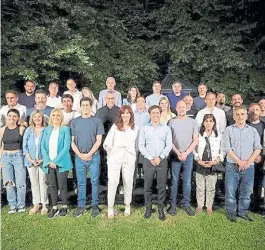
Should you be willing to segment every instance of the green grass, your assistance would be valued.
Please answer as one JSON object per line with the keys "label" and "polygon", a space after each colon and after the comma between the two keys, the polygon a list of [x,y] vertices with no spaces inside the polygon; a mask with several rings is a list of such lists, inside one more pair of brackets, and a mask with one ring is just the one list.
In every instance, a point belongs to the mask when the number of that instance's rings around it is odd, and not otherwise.
{"label": "green grass", "polygon": [[[6,205],[2,210],[2,227],[1,231],[2,245],[2,250],[11,249],[102,249],[124,249],[128,250],[135,249],[201,249],[238,249],[242,250],[246,249],[265,250],[265,229],[264,218],[255,214],[250,214],[255,221],[252,223],[238,219],[238,223],[231,223],[227,220],[223,209],[215,211],[213,217],[208,217],[205,213],[197,215],[194,217],[189,217],[180,209],[175,217],[167,216],[166,221],[162,222],[158,220],[157,213],[152,214],[151,219],[147,220],[143,219],[144,208],[134,208],[132,215],[128,217],[124,217],[122,212],[112,220],[108,220],[106,206],[100,206],[102,209],[100,216],[92,219],[90,211],[81,217],[77,218],[72,218],[73,208],[66,218],[57,217],[50,220],[40,215],[30,216],[27,213],[8,215]],[[123,206],[117,207],[121,210]]]}

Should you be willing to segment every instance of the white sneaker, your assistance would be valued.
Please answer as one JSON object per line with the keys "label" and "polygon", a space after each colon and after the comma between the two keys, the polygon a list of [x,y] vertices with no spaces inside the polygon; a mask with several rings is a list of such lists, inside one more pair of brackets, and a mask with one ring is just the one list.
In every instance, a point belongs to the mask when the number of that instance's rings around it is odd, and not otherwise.
{"label": "white sneaker", "polygon": [[24,213],[25,212],[25,208],[18,208],[17,212],[18,210],[18,213]]}
{"label": "white sneaker", "polygon": [[113,207],[108,207],[108,218],[110,219],[114,218],[114,211]]}
{"label": "white sneaker", "polygon": [[14,209],[10,209],[8,212],[8,214],[15,214],[17,212],[15,208]]}
{"label": "white sneaker", "polygon": [[120,188],[119,194],[124,194],[124,189],[122,185]]}
{"label": "white sneaker", "polygon": [[126,205],[124,213],[125,216],[129,216],[131,214],[131,210],[130,205]]}

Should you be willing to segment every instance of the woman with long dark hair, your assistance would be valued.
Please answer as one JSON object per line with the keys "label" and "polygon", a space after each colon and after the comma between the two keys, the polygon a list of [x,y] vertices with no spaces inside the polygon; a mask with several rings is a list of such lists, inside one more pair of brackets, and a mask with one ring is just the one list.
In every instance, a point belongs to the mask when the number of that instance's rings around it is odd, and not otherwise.
{"label": "woman with long dark hair", "polygon": [[[212,207],[215,195],[215,190],[217,179],[217,174],[213,171],[213,167],[217,165],[223,159],[221,151],[221,138],[220,134],[218,134],[216,126],[216,120],[213,114],[206,114],[203,119],[202,125],[200,129],[199,136],[199,142],[194,151],[195,159],[197,163],[196,170],[196,189],[197,207],[196,209],[197,213],[201,213],[205,204],[206,206],[208,215],[212,215]],[[205,201],[205,196],[206,198],[206,204]]]}
{"label": "woman with long dark hair", "polygon": [[123,99],[123,105],[127,105],[131,106],[132,110],[135,111],[136,109],[136,101],[137,99],[140,95],[139,89],[135,86],[131,86],[133,87],[130,87],[127,95],[127,99]]}
{"label": "woman with long dark hair", "polygon": [[108,175],[108,217],[113,219],[114,215],[114,209],[113,209],[117,188],[120,178],[120,172],[122,172],[123,185],[124,189],[125,217],[131,214],[130,204],[132,199],[133,179],[135,169],[136,153],[136,141],[138,132],[138,128],[134,125],[134,115],[132,110],[130,106],[124,104],[119,110],[116,123],[112,126],[104,142],[103,147],[107,151]]}
{"label": "woman with long dark hair", "polygon": [[10,109],[7,113],[7,118],[6,125],[0,129],[1,146],[0,153],[1,163],[4,187],[6,188],[7,198],[9,204],[10,210],[7,212],[10,214],[25,212],[26,181],[26,169],[23,162],[22,145],[22,139],[24,132],[25,128],[23,126],[19,126],[18,124],[20,117],[20,112],[16,109]]}

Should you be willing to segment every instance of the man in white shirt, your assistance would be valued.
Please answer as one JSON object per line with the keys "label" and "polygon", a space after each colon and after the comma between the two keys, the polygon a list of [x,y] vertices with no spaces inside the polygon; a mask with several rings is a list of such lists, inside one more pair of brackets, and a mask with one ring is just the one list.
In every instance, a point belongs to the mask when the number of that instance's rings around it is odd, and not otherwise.
{"label": "man in white shirt", "polygon": [[196,120],[199,126],[200,127],[202,123],[204,115],[207,114],[212,114],[215,116],[217,128],[218,132],[219,132],[222,134],[223,134],[226,127],[226,118],[225,113],[223,110],[216,107],[215,108],[216,100],[216,96],[214,93],[210,92],[208,93],[207,94],[205,100],[207,106],[203,109],[199,111],[196,117]]}
{"label": "man in white shirt", "polygon": [[107,89],[100,91],[99,95],[98,104],[98,108],[100,108],[106,105],[105,98],[107,94],[107,93],[112,92],[115,96],[115,105],[119,107],[123,104],[122,103],[121,93],[115,90],[116,81],[115,81],[114,77],[108,77],[106,81],[106,83]]}
{"label": "man in white shirt", "polygon": [[82,97],[82,92],[77,89],[76,87],[76,83],[74,79],[71,78],[66,81],[66,84],[68,91],[65,91],[64,94],[68,94],[72,95],[74,101],[73,104],[73,110],[80,112],[80,101]]}
{"label": "man in white shirt", "polygon": [[64,125],[69,126],[70,126],[71,121],[76,118],[82,115],[78,112],[72,109],[73,105],[73,101],[74,101],[73,97],[69,94],[64,94],[66,95],[63,95],[61,100],[63,108],[62,110],[64,117]]}
{"label": "man in white shirt", "polygon": [[51,82],[49,85],[49,95],[47,97],[47,101],[46,105],[54,108],[62,108],[61,99],[61,98],[58,94],[59,88],[58,84],[55,82]]}
{"label": "man in white shirt", "polygon": [[19,122],[20,124],[24,122],[26,114],[26,110],[27,110],[26,106],[22,105],[18,103],[18,94],[16,91],[12,90],[8,90],[5,94],[7,105],[3,106],[2,107],[0,110],[0,127],[2,127],[6,125],[7,113],[10,109],[16,109],[19,111],[20,115],[20,120]]}

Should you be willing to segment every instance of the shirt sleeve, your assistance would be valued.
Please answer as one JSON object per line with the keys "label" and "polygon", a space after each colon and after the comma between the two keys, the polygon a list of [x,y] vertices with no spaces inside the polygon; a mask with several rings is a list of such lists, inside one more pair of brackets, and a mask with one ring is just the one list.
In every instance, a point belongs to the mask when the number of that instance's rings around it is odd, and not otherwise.
{"label": "shirt sleeve", "polygon": [[230,140],[230,127],[227,127],[224,132],[221,142],[221,149],[224,153],[226,155],[231,149],[232,151],[232,146]]}
{"label": "shirt sleeve", "polygon": [[122,106],[122,101],[121,94],[119,91],[118,94],[117,106],[120,107]]}
{"label": "shirt sleeve", "polygon": [[169,154],[172,149],[172,135],[171,130],[167,125],[166,128],[166,143],[165,147],[160,155],[160,158],[164,159],[164,158],[168,157]]}
{"label": "shirt sleeve", "polygon": [[100,91],[98,101],[98,109],[102,107],[103,105],[103,95],[102,91]]}
{"label": "shirt sleeve", "polygon": [[97,135],[103,135],[105,133],[103,124],[100,119],[97,118]]}
{"label": "shirt sleeve", "polygon": [[139,149],[140,151],[143,156],[150,161],[151,161],[152,157],[148,152],[146,148],[146,142],[145,127],[144,127],[140,130],[139,141],[139,145],[138,143]]}
{"label": "shirt sleeve", "polygon": [[222,110],[221,109],[222,112],[220,114],[220,133],[222,133],[223,134],[225,130],[227,123],[225,112]]}
{"label": "shirt sleeve", "polygon": [[254,136],[254,145],[253,146],[254,150],[258,149],[262,149],[262,147],[260,141],[261,141],[260,136],[255,128],[254,130],[253,128]]}

